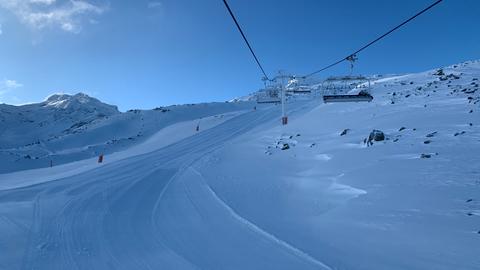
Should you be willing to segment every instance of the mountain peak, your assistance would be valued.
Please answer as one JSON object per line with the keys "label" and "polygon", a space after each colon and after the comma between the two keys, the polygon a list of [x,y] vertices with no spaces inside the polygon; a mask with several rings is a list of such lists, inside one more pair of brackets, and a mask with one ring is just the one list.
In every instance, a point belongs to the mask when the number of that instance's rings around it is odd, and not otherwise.
{"label": "mountain peak", "polygon": [[101,102],[96,99],[91,97],[84,93],[78,93],[73,95],[69,94],[63,94],[58,93],[50,95],[50,96],[45,100],[46,106],[54,106],[56,107],[66,102],[76,101],[80,103],[97,102]]}
{"label": "mountain peak", "polygon": [[101,112],[106,115],[110,115],[115,114],[119,112],[116,106],[106,104],[102,102],[95,98],[91,97],[88,95],[82,92],[75,94],[63,94],[58,93],[50,95],[45,101],[41,103],[43,107],[47,107],[59,109],[70,110],[76,110],[83,109],[92,110],[96,111]]}

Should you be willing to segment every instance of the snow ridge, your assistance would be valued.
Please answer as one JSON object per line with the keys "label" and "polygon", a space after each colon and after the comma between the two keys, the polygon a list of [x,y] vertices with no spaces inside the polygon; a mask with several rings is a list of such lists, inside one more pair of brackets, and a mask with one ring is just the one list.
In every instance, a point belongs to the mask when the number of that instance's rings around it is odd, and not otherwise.
{"label": "snow ridge", "polygon": [[205,186],[218,203],[228,210],[229,213],[236,219],[243,224],[248,227],[253,231],[274,242],[292,252],[297,256],[323,269],[333,270],[332,268],[314,258],[308,254],[267,232],[248,220],[244,218],[238,214],[216,194],[206,182],[204,178],[199,171],[194,169],[193,167],[190,167],[190,171],[191,170],[201,178]]}

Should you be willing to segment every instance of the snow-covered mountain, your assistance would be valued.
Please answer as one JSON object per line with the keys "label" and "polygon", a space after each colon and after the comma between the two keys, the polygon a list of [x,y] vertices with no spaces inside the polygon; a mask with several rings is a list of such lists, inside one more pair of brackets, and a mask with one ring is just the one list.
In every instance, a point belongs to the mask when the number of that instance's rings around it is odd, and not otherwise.
{"label": "snow-covered mountain", "polygon": [[[289,125],[280,126],[280,105],[234,102],[175,106],[154,110],[119,113],[96,117],[77,132],[63,133],[74,121],[57,130],[62,133],[51,141],[44,139],[37,148],[52,152],[37,159],[9,159],[4,157],[21,153],[35,155],[33,148],[14,144],[16,133],[9,133],[10,149],[3,149],[2,164],[0,179],[0,269],[348,269],[479,269],[480,230],[480,61],[471,61],[415,74],[376,76],[370,92],[375,98],[369,103],[346,103],[324,104],[319,95],[288,98]],[[105,163],[98,164],[94,154],[85,149],[105,150]],[[33,133],[23,129],[25,142],[34,138]],[[44,164],[53,157],[57,158],[52,169]]]}
{"label": "snow-covered mountain", "polygon": [[39,140],[48,140],[54,136],[58,136],[65,132],[73,131],[90,122],[100,119],[112,116],[119,113],[117,107],[103,103],[96,99],[81,93],[75,95],[59,94],[55,94],[47,98],[44,102],[19,106],[13,106],[4,104],[0,104],[0,144],[2,148],[9,147],[16,147],[31,143],[32,138]]}
{"label": "snow-covered mountain", "polygon": [[[237,110],[250,105],[246,104],[235,104],[231,106],[221,103],[160,107],[150,110],[131,110],[125,113],[119,112],[116,106],[106,104],[83,93],[73,95],[63,94],[55,94],[49,97],[44,102],[19,106],[0,104],[0,173],[32,168],[47,167],[52,163],[56,165],[97,156],[101,153],[107,154],[125,149],[143,141],[165,126],[179,121],[192,120]],[[205,110],[205,105],[211,109]]]}

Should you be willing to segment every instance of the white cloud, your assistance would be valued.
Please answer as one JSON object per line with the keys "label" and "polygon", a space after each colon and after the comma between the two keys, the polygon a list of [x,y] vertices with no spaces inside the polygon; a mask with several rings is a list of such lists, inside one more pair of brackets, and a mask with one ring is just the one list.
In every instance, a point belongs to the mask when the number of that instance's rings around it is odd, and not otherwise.
{"label": "white cloud", "polygon": [[106,11],[106,7],[101,7],[82,0],[63,0],[59,1],[53,0],[0,0],[0,8],[8,10],[17,16],[21,22],[35,29],[41,30],[50,27],[57,27],[68,32],[77,33],[81,31],[82,17],[93,15],[100,15]]}
{"label": "white cloud", "polygon": [[6,79],[3,82],[3,86],[8,89],[13,89],[18,88],[23,86],[22,84],[17,82],[18,81]]}
{"label": "white cloud", "polygon": [[0,82],[0,98],[4,97],[2,96],[13,90],[24,86],[20,83],[14,80],[5,79],[1,81]]}
{"label": "white cloud", "polygon": [[148,3],[148,8],[161,8],[163,4],[162,3],[162,2],[157,1],[153,1]]}
{"label": "white cloud", "polygon": [[56,2],[56,0],[30,0],[30,3],[39,4],[50,5]]}

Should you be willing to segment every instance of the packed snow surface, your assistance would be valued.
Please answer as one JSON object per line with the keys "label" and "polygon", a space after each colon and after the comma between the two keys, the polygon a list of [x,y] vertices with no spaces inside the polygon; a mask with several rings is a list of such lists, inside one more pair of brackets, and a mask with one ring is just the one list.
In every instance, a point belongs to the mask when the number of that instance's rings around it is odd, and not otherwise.
{"label": "packed snow surface", "polygon": [[[480,84],[480,62],[472,61],[422,73],[376,78],[371,93],[375,99],[369,103],[323,104],[318,93],[308,98],[289,97],[287,106],[289,125],[280,126],[280,106],[255,104],[248,101],[175,106],[146,111],[117,112],[116,108],[82,94],[71,96],[54,95],[42,103],[19,107],[0,105],[0,121],[12,129],[2,127],[0,157],[0,269],[366,269],[480,269]],[[381,131],[385,137],[369,146],[365,143],[373,129]],[[98,153],[105,153],[105,163],[97,163]]]}

